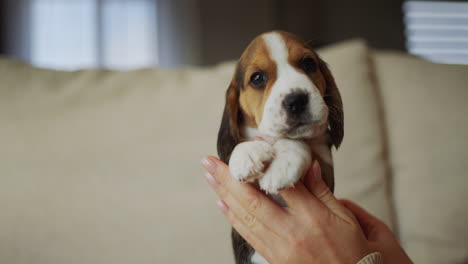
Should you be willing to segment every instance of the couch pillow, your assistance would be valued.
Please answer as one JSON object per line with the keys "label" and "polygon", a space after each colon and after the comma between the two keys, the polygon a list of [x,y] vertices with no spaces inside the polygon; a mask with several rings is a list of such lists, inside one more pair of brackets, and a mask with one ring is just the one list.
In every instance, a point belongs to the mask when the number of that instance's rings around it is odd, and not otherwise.
{"label": "couch pillow", "polygon": [[400,237],[404,246],[415,263],[468,263],[468,229],[466,225],[468,221],[468,193],[466,189],[468,185],[468,137],[468,104],[468,66],[435,64],[415,57],[391,52],[380,52],[375,55],[375,64],[383,101],[388,137],[392,174],[392,187],[395,201]]}
{"label": "couch pillow", "polygon": [[344,139],[341,147],[334,154],[334,159],[336,187],[335,194],[339,197],[353,200],[381,219],[392,228],[392,209],[388,193],[389,189],[387,184],[388,164],[386,160],[386,152],[383,135],[383,125],[381,117],[381,111],[371,65],[369,51],[365,43],[359,40],[356,40],[334,45],[320,51],[320,55],[328,64],[335,78],[343,100],[344,110]]}
{"label": "couch pillow", "polygon": [[[215,205],[215,196],[205,182],[199,160],[203,155],[216,154],[216,137],[224,104],[224,94],[233,74],[234,64],[230,63],[204,69],[197,68],[172,71],[149,69],[125,72],[102,70],[86,70],[74,72],[64,72],[39,69],[7,59],[0,59],[0,238],[0,263],[213,263],[229,263],[233,261],[230,243],[229,226]],[[358,40],[323,49],[319,52],[329,64],[336,78],[345,102],[345,138],[342,148],[335,154],[337,195],[355,200],[389,223],[390,212],[386,192],[384,151],[374,88],[369,76],[368,55],[366,45]]]}
{"label": "couch pillow", "polygon": [[215,152],[216,135],[222,112],[223,96],[232,75],[232,64],[204,69],[191,69],[172,71],[149,69],[125,72],[102,70],[86,70],[75,72],[62,72],[39,69],[20,63],[3,59],[0,63],[0,163],[0,263],[116,263],[228,263],[232,258],[229,236],[230,228],[215,205],[215,195],[205,182],[203,170],[199,162],[203,155]]}

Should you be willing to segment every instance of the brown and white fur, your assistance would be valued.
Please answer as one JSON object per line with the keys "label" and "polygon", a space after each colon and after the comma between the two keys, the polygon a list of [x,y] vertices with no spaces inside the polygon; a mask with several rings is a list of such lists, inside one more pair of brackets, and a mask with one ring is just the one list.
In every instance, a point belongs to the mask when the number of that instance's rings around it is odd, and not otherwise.
{"label": "brown and white fur", "polygon": [[[334,185],[333,169],[331,151],[332,146],[339,147],[343,137],[343,115],[341,98],[333,77],[326,65],[306,42],[289,33],[281,31],[272,31],[256,37],[248,46],[237,63],[235,74],[226,93],[226,102],[217,144],[220,159],[229,164],[231,176],[240,181],[258,182],[259,188],[269,194],[277,194],[279,190],[292,186],[303,177],[313,160],[318,160],[322,169],[322,177],[333,192]],[[232,233],[233,245],[236,263],[267,263],[233,228]],[[263,137],[265,141],[251,140],[255,137]]]}

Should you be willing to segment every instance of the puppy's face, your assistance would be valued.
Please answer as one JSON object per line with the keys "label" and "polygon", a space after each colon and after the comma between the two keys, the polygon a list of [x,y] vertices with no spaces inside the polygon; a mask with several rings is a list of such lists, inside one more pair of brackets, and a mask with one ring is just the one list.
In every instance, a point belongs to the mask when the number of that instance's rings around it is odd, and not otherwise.
{"label": "puppy's face", "polygon": [[222,121],[218,136],[218,152],[223,160],[227,161],[232,150],[240,141],[242,137],[240,131],[242,126],[258,129],[261,135],[277,138],[301,139],[312,138],[328,133],[330,137],[330,143],[338,147],[342,141],[343,133],[343,115],[341,98],[333,78],[326,65],[306,43],[292,34],[280,31],[273,31],[259,36],[252,41],[242,55],[237,65],[235,74],[226,94],[226,103]]}
{"label": "puppy's face", "polygon": [[295,139],[302,138],[309,138],[323,134],[328,126],[328,117],[329,111],[324,99],[327,84],[319,65],[322,63],[316,54],[303,41],[292,35],[284,32],[271,32],[259,36],[249,45],[241,57],[238,65],[237,80],[240,87],[239,102],[246,126],[257,128],[262,135],[274,137],[283,137]]}

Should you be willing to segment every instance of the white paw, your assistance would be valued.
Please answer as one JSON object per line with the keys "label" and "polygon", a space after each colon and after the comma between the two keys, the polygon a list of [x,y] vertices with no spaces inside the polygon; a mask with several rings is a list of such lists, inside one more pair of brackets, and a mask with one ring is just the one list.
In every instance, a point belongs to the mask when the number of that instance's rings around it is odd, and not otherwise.
{"label": "white paw", "polygon": [[259,181],[259,185],[261,189],[270,194],[276,194],[280,190],[286,188],[291,187],[304,176],[311,163],[311,156],[308,146],[296,141],[288,140],[278,141],[274,146],[276,150],[277,156],[272,162],[264,176]]}
{"label": "white paw", "polygon": [[268,261],[262,256],[257,252],[255,250],[255,253],[251,256],[250,261],[254,264],[268,264]]}
{"label": "white paw", "polygon": [[280,190],[285,188],[292,187],[303,175],[305,171],[301,163],[298,158],[293,158],[288,160],[284,159],[278,159],[273,161],[268,169],[266,173],[259,181],[259,185],[261,189],[270,194],[276,194]]}
{"label": "white paw", "polygon": [[242,181],[253,181],[257,179],[263,175],[265,169],[273,159],[275,156],[275,152],[273,146],[266,142],[262,141],[251,141],[238,144],[234,149],[231,155],[229,163],[229,167],[231,176],[237,180]]}

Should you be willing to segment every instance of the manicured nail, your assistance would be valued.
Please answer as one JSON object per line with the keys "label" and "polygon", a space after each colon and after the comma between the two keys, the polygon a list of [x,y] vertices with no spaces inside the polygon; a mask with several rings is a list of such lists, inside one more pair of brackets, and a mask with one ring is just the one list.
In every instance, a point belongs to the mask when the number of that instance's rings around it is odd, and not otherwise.
{"label": "manicured nail", "polygon": [[213,173],[216,171],[216,166],[217,166],[216,162],[211,159],[213,158],[208,157],[204,157],[201,162],[202,164],[208,172]]}
{"label": "manicured nail", "polygon": [[224,201],[220,200],[218,202],[217,200],[217,205],[219,208],[223,213],[224,214],[225,214],[229,211],[229,207],[228,206]]}
{"label": "manicured nail", "polygon": [[318,161],[316,160],[315,159],[313,166],[313,180],[316,181],[320,181],[322,177],[321,176],[321,169]]}
{"label": "manicured nail", "polygon": [[220,185],[219,184],[213,176],[208,172],[205,175],[205,176],[208,182],[212,187],[216,188]]}

